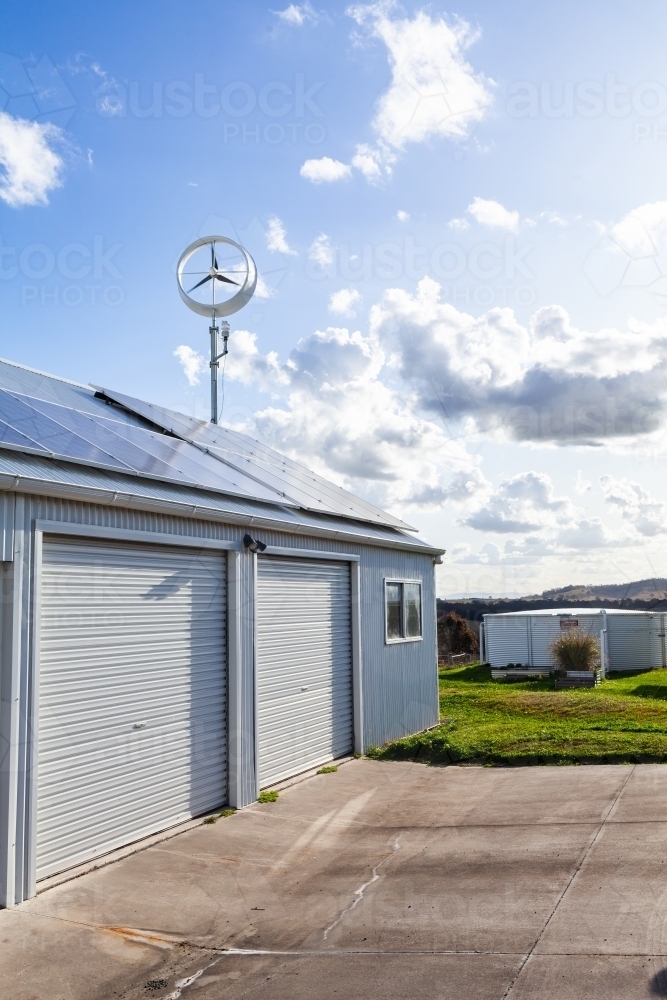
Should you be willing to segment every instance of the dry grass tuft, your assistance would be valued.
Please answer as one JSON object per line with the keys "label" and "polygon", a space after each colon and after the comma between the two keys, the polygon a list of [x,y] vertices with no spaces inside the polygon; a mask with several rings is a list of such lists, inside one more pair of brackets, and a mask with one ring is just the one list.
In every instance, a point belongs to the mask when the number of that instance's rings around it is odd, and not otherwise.
{"label": "dry grass tuft", "polygon": [[577,671],[592,671],[600,660],[600,646],[596,637],[577,628],[565,632],[551,643],[551,653],[554,661],[562,672],[570,670]]}

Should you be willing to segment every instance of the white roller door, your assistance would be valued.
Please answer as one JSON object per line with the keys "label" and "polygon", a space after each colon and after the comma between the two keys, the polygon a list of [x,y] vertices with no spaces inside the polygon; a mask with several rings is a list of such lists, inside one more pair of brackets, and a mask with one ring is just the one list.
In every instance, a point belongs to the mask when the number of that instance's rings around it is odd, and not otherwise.
{"label": "white roller door", "polygon": [[175,547],[82,541],[44,536],[41,595],[37,825],[37,877],[41,879],[224,803],[226,796],[226,573],[223,553]]}
{"label": "white roller door", "polygon": [[350,566],[347,562],[259,556],[257,573],[257,660],[259,764],[260,786],[264,786],[349,753],[353,744]]}

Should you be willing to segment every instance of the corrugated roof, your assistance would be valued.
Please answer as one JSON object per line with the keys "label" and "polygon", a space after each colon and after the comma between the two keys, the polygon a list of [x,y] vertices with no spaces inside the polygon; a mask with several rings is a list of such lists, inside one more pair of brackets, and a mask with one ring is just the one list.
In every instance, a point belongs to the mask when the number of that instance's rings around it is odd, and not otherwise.
{"label": "corrugated roof", "polygon": [[605,611],[607,615],[644,615],[653,613],[647,610],[632,610],[605,608],[592,608],[588,607],[580,608],[574,608],[568,607],[561,609],[538,609],[524,611],[488,613],[482,617],[529,617],[533,616],[568,617],[575,617],[600,614]]}
{"label": "corrugated roof", "polygon": [[176,514],[204,519],[227,520],[233,523],[256,524],[276,530],[334,537],[351,542],[387,545],[440,555],[442,550],[433,547],[418,537],[387,527],[370,525],[350,519],[312,513],[281,506],[135,477],[15,452],[0,451],[0,489],[11,489],[123,506],[136,506],[157,510],[169,509]]}

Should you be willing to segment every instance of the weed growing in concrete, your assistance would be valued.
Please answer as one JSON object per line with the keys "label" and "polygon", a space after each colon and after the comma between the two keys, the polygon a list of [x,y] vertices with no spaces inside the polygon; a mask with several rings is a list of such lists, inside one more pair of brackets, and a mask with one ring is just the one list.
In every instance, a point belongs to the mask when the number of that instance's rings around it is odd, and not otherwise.
{"label": "weed growing in concrete", "polygon": [[216,822],[216,818],[211,816],[212,817],[208,817],[203,821],[205,825],[210,825],[215,823]]}
{"label": "weed growing in concrete", "polygon": [[235,814],[236,810],[232,808],[225,808],[218,814],[220,818],[225,818]]}
{"label": "weed growing in concrete", "polygon": [[338,771],[338,766],[325,766],[321,768],[317,771],[317,774],[324,774],[333,773]]}
{"label": "weed growing in concrete", "polygon": [[263,791],[259,793],[258,800],[259,803],[268,803],[277,801],[279,794],[277,791],[273,790],[274,791]]}

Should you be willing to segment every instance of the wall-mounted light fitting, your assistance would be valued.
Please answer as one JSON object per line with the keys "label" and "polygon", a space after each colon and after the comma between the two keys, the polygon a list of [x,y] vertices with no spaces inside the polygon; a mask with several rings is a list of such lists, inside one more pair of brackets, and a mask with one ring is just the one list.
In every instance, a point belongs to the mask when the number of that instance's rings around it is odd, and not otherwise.
{"label": "wall-mounted light fitting", "polygon": [[254,539],[249,534],[245,534],[243,539],[243,543],[246,548],[255,553],[264,552],[267,547],[265,543]]}

